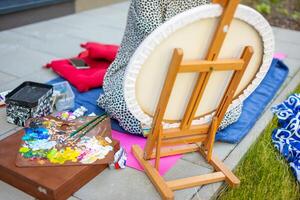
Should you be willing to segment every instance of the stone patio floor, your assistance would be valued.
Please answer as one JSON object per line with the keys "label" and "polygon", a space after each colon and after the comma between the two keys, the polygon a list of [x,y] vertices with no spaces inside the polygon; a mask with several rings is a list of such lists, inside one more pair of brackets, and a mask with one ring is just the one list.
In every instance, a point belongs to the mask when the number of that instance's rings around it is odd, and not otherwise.
{"label": "stone patio floor", "polygon": [[[57,77],[51,70],[43,69],[41,66],[53,59],[71,57],[81,51],[79,44],[88,41],[94,41],[119,44],[122,38],[125,26],[128,7],[128,2],[126,2],[47,21],[0,32],[0,91],[12,89],[24,81],[30,80],[33,81],[45,82]],[[274,99],[265,110],[263,114],[249,133],[239,144],[215,143],[214,154],[224,161],[226,165],[233,169],[235,168],[240,160],[247,151],[250,146],[258,137],[272,117],[269,107],[283,101],[287,94],[295,88],[300,81],[300,32],[292,31],[279,28],[274,28],[274,32],[276,37],[276,52],[282,52],[288,55],[284,62],[290,67],[289,76]],[[81,199],[83,200],[104,199],[148,200],[159,199],[161,198],[144,173],[127,167],[125,170],[111,170],[107,169],[75,193],[70,199]],[[193,175],[197,175],[213,171],[197,153],[191,153],[183,156],[169,172],[164,177],[168,180]],[[223,183],[217,183],[175,192],[175,199],[191,199],[196,200],[213,198]],[[34,198],[17,189],[0,181],[0,200],[32,199]],[[0,108],[0,140],[15,132],[19,127],[6,123],[5,108]]]}

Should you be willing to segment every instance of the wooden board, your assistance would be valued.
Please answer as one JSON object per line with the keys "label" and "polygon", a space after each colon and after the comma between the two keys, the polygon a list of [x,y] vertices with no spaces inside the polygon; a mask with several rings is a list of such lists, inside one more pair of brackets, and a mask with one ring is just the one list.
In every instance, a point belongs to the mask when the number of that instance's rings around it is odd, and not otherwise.
{"label": "wooden board", "polygon": [[[45,166],[51,167],[60,165],[61,166],[66,166],[87,165],[94,165],[112,163],[114,159],[114,152],[110,151],[106,156],[104,159],[98,160],[93,163],[88,164],[84,164],[79,162],[74,162],[68,161],[63,164],[54,164],[48,161],[49,160],[44,160],[45,163],[42,165],[36,160],[33,161],[29,159],[24,158],[20,153],[17,154],[16,161],[16,165],[19,167],[42,167],[40,166],[47,167]],[[95,136],[99,134],[102,134],[103,136],[107,136],[111,138],[111,122],[109,118],[108,117],[104,120],[86,135],[89,136]],[[81,121],[81,123],[79,122],[75,123],[77,128],[80,126],[84,123],[87,123]],[[95,117],[88,117],[87,116],[86,121],[88,121],[94,118]],[[21,140],[19,144],[20,144],[21,147],[24,143],[25,142]],[[24,135],[24,131],[19,131],[22,136]]]}
{"label": "wooden board", "polygon": [[[59,200],[66,199],[100,173],[107,167],[107,164],[98,165],[80,166],[56,167],[34,167],[21,168],[16,166],[15,162],[19,146],[21,140],[22,132],[20,131],[2,140],[0,143],[0,180],[1,180],[33,196],[38,199],[53,200]],[[119,142],[114,140],[114,146],[115,152],[119,147]]]}

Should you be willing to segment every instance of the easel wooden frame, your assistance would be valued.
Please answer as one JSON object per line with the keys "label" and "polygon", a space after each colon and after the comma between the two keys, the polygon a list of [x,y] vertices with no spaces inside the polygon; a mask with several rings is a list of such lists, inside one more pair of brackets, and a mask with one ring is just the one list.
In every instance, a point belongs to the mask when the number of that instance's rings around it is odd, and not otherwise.
{"label": "easel wooden frame", "polygon": [[[217,130],[231,102],[242,77],[253,54],[253,49],[249,46],[245,47],[240,59],[217,59],[225,38],[227,31],[232,20],[236,9],[240,0],[213,0],[213,3],[218,3],[222,5],[224,9],[210,47],[205,60],[201,60],[183,61],[183,50],[179,48],[174,49],[173,55],[166,78],[155,113],[150,134],[148,136],[147,142],[144,151],[137,145],[132,146],[133,153],[158,191],[161,195],[163,199],[174,199],[174,195],[173,191],[221,181],[225,180],[232,187],[239,185],[240,181],[222,162],[212,155],[214,141]],[[161,157],[191,152],[198,151],[214,168],[216,172],[208,174],[180,179],[169,181],[165,181],[158,172],[160,159]],[[163,130],[162,122],[173,86],[178,73],[186,73],[188,72],[198,72],[199,76],[179,128],[175,128]],[[192,125],[192,122],[212,71],[230,71],[234,71],[230,82],[212,120],[209,124],[201,125]],[[155,168],[147,161],[152,158],[155,158]]]}

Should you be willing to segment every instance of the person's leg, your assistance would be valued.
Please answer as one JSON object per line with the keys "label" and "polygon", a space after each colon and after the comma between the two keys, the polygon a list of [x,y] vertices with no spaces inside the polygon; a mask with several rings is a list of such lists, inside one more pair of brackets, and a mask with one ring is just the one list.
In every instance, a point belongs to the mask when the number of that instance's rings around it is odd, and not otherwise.
{"label": "person's leg", "polygon": [[131,57],[135,50],[144,39],[148,35],[157,27],[162,23],[162,5],[160,1],[137,0],[133,0],[130,5],[125,33],[117,56],[115,60],[108,69],[104,79],[103,87],[104,91],[104,95],[100,96],[98,102],[100,107],[104,108],[107,113],[112,117],[118,120],[121,126],[126,130],[134,134],[142,134],[142,131],[140,123],[128,110],[123,96],[123,80],[126,67]]}
{"label": "person's leg", "polygon": [[208,4],[212,1],[208,0],[165,0],[165,19],[163,20],[167,20],[176,15],[183,12],[195,7],[200,6],[206,4]]}

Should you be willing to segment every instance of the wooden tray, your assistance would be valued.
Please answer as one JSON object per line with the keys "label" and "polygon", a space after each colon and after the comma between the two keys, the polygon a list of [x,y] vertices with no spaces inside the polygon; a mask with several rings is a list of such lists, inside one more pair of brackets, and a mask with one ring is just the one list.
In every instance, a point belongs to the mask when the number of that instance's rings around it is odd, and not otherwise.
{"label": "wooden tray", "polygon": [[[59,200],[66,199],[100,173],[108,166],[107,164],[91,165],[86,166],[50,167],[32,167],[20,168],[15,165],[16,158],[21,140],[22,130],[2,140],[0,143],[0,180],[1,180],[39,199],[52,200]],[[114,140],[114,148],[116,152],[119,148],[119,142]]]}

